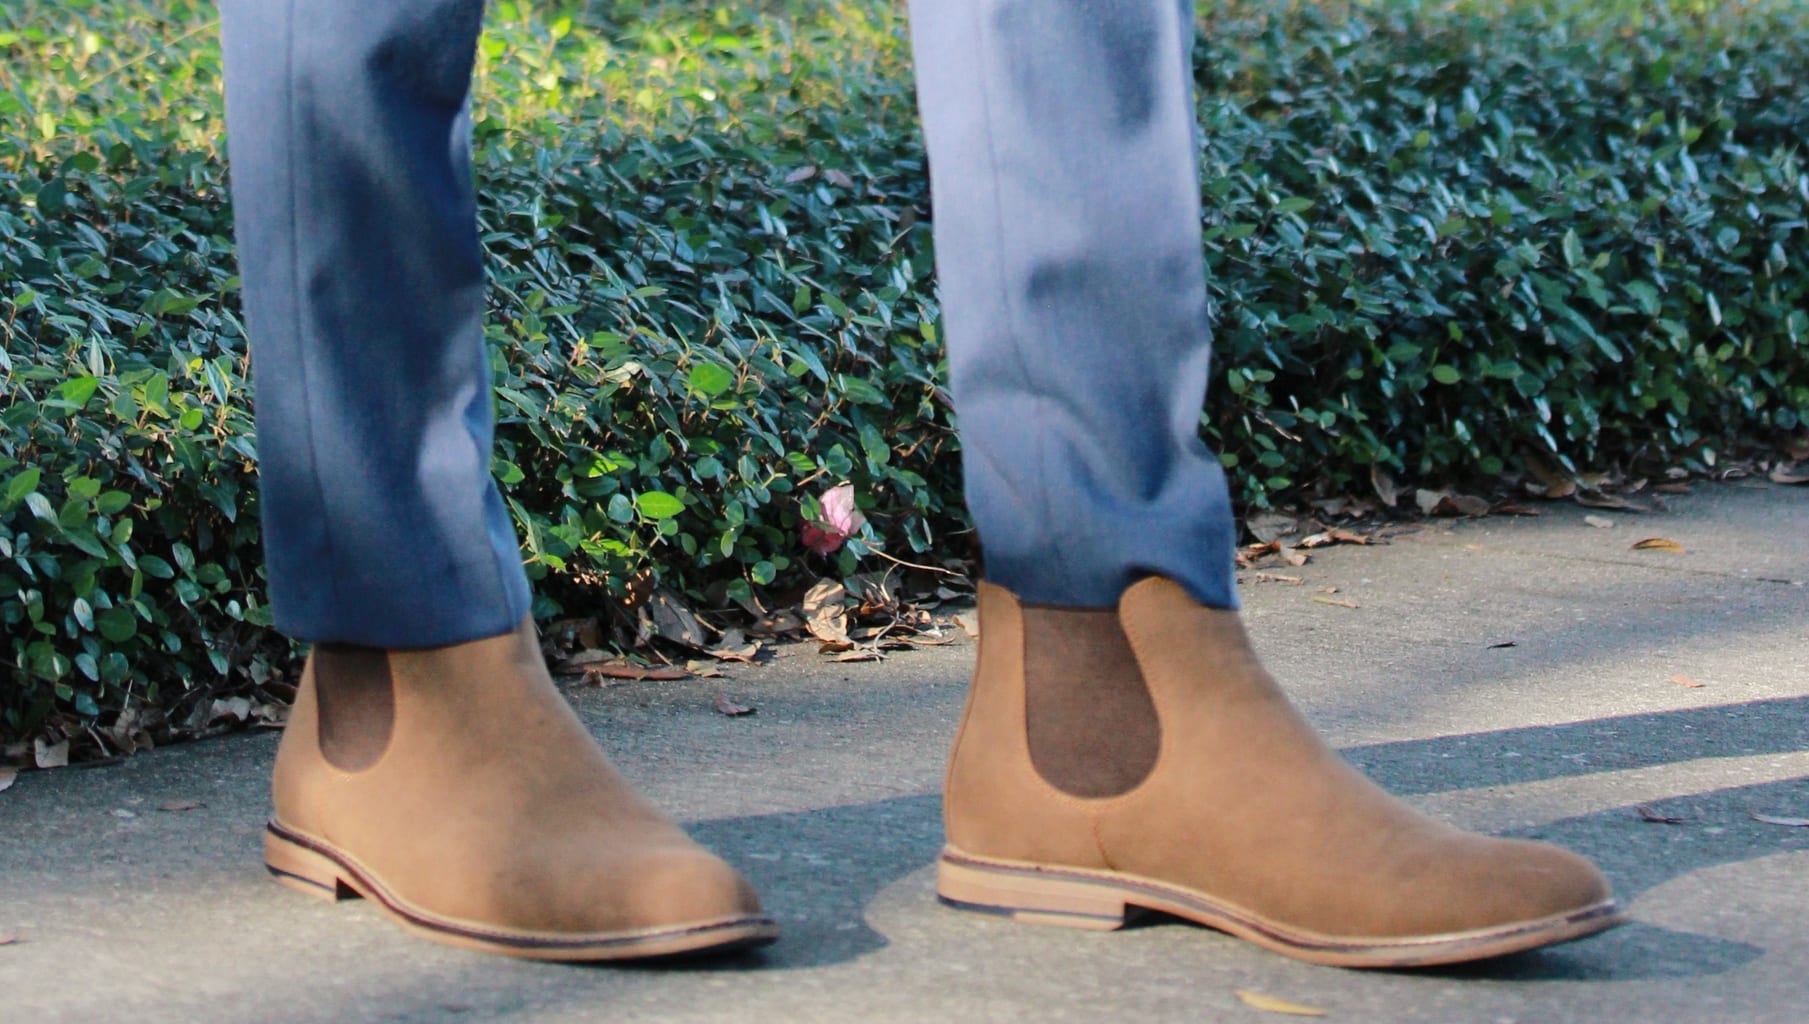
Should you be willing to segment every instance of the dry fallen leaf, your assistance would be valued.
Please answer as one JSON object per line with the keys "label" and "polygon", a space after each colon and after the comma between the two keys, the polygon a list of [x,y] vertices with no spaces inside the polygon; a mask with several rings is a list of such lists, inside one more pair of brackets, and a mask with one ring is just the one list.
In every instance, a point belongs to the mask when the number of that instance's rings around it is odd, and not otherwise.
{"label": "dry fallen leaf", "polygon": [[971,638],[977,639],[980,635],[980,629],[977,615],[973,613],[966,613],[953,616],[952,621],[958,626]]}
{"label": "dry fallen leaf", "polygon": [[1357,609],[1361,606],[1356,602],[1331,598],[1320,596],[1313,596],[1312,602],[1351,609]]}
{"label": "dry fallen leaf", "polygon": [[675,666],[643,666],[620,662],[585,665],[584,671],[587,676],[591,676],[630,680],[675,681],[688,678],[689,673],[682,668]]}
{"label": "dry fallen leaf", "polygon": [[1517,647],[1517,641],[1510,640],[1489,645],[1489,649],[1501,649]]}
{"label": "dry fallen leaf", "polygon": [[1692,678],[1692,677],[1682,674],[1678,674],[1671,677],[1670,681],[1679,686],[1692,689],[1699,688],[1703,688],[1706,684]]}
{"label": "dry fallen leaf", "polygon": [[1246,524],[1246,529],[1258,542],[1269,543],[1297,532],[1299,523],[1296,517],[1281,512],[1265,511],[1250,517]]}
{"label": "dry fallen leaf", "polygon": [[1422,489],[1416,492],[1416,502],[1423,513],[1430,515],[1480,517],[1488,514],[1491,506],[1487,500],[1476,496],[1446,491],[1432,491]]}
{"label": "dry fallen leaf", "polygon": [[847,650],[835,655],[831,660],[838,662],[860,662],[884,660],[884,656],[879,651],[869,647],[858,647]]}
{"label": "dry fallen leaf", "polygon": [[1472,517],[1478,517],[1488,515],[1491,509],[1491,503],[1486,499],[1477,496],[1462,494],[1452,494],[1451,502],[1459,514]]}
{"label": "dry fallen leaf", "polygon": [[769,637],[782,635],[795,632],[804,628],[804,622],[796,613],[788,609],[783,609],[762,616],[747,627],[747,633],[752,636]]}
{"label": "dry fallen leaf", "polygon": [[250,699],[242,696],[222,699],[215,699],[208,708],[206,724],[211,725],[217,722],[243,723],[250,720],[252,707]]}
{"label": "dry fallen leaf", "polygon": [[1674,495],[1687,495],[1693,492],[1688,483],[1678,482],[1669,482],[1656,485],[1653,489],[1659,493]]}
{"label": "dry fallen leaf", "polygon": [[1652,537],[1636,541],[1631,548],[1635,550],[1653,550],[1674,553],[1684,553],[1686,549],[1682,544],[1672,539],[1660,537]]}
{"label": "dry fallen leaf", "polygon": [[938,631],[917,634],[903,639],[903,646],[942,646],[951,644],[955,642],[954,636],[947,636]]}
{"label": "dry fallen leaf", "polygon": [[1784,485],[1792,485],[1809,484],[1809,462],[1800,462],[1790,465],[1779,465],[1774,467],[1768,475],[1770,480],[1776,483]]}
{"label": "dry fallen leaf", "polygon": [[818,169],[813,165],[806,165],[787,174],[784,180],[789,184],[801,183],[808,180],[816,175]]}
{"label": "dry fallen leaf", "polygon": [[1664,814],[1647,805],[1639,805],[1635,808],[1642,821],[1649,823],[1668,824],[1682,824],[1687,820],[1681,817]]}
{"label": "dry fallen leaf", "polygon": [[718,667],[714,663],[700,660],[690,660],[685,663],[685,669],[690,675],[701,678],[720,678],[725,676],[724,672]]}
{"label": "dry fallen leaf", "polygon": [[801,604],[807,630],[818,639],[826,643],[837,644],[849,644],[847,610],[845,605],[846,589],[842,584],[830,579],[821,579],[807,592]]}
{"label": "dry fallen leaf", "polygon": [[1341,543],[1367,545],[1371,543],[1370,537],[1344,529],[1333,527],[1310,535],[1300,540],[1296,546],[1305,549],[1312,549]]}
{"label": "dry fallen leaf", "polygon": [[1567,478],[1554,479],[1548,483],[1529,481],[1525,483],[1525,490],[1533,496],[1552,500],[1560,500],[1574,496],[1578,488],[1574,480]]}
{"label": "dry fallen leaf", "polygon": [[1578,492],[1576,499],[1577,503],[1585,507],[1626,511],[1638,513],[1650,511],[1645,507],[1630,501],[1620,495],[1586,489]]}
{"label": "dry fallen leaf", "polygon": [[1584,520],[1586,524],[1592,527],[1603,529],[1612,529],[1615,525],[1614,521],[1605,517],[1593,515],[1587,515]]}
{"label": "dry fallen leaf", "polygon": [[64,767],[68,765],[69,743],[67,739],[48,744],[41,736],[34,741],[34,760],[37,767],[41,769]]}
{"label": "dry fallen leaf", "polygon": [[1809,828],[1809,818],[1775,816],[1761,813],[1751,813],[1752,819],[1763,823],[1787,827]]}
{"label": "dry fallen leaf", "polygon": [[732,701],[725,695],[719,694],[714,697],[712,704],[714,710],[723,715],[730,717],[738,717],[754,714],[757,710],[756,708],[739,704]]}
{"label": "dry fallen leaf", "polygon": [[760,651],[760,644],[756,641],[748,641],[740,628],[731,628],[724,631],[720,637],[716,646],[708,649],[705,653],[719,660],[746,662],[752,663]]}
{"label": "dry fallen leaf", "polygon": [[1238,552],[1240,564],[1247,565],[1266,556],[1280,552],[1284,546],[1278,541],[1272,541],[1249,545]]}
{"label": "dry fallen leaf", "polygon": [[1237,989],[1233,992],[1242,1002],[1254,1008],[1268,1012],[1280,1014],[1315,1017],[1324,1016],[1326,1012],[1322,1009],[1295,1003],[1250,990]]}
{"label": "dry fallen leaf", "polygon": [[160,804],[157,809],[161,812],[183,812],[198,809],[206,806],[203,802],[196,800],[171,800]]}
{"label": "dry fallen leaf", "polygon": [[559,662],[553,667],[553,671],[560,674],[574,674],[584,671],[587,666],[604,662],[610,658],[609,654],[603,650],[593,649],[584,649],[575,652],[569,657]]}
{"label": "dry fallen leaf", "polygon": [[1257,582],[1269,582],[1282,583],[1296,586],[1303,585],[1305,581],[1299,577],[1266,572],[1257,572],[1254,577]]}
{"label": "dry fallen leaf", "polygon": [[1385,468],[1378,463],[1372,463],[1371,475],[1372,485],[1378,497],[1384,505],[1390,508],[1396,508],[1401,491],[1399,486]]}
{"label": "dry fallen leaf", "polygon": [[8,768],[0,768],[0,792],[4,792],[12,786],[16,780],[17,774],[15,770]]}
{"label": "dry fallen leaf", "polygon": [[702,649],[705,645],[704,630],[700,622],[676,592],[666,588],[656,589],[638,612],[647,619],[642,624],[642,632],[650,631],[665,639],[688,647]]}

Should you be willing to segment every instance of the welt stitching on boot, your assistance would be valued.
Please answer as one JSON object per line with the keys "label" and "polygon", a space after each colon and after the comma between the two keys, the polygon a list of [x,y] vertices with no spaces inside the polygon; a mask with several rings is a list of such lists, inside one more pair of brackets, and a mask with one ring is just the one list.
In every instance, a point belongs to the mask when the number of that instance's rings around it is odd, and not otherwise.
{"label": "welt stitching on boot", "polygon": [[318,706],[320,751],[327,763],[345,772],[360,772],[376,764],[387,750],[394,725],[395,697],[388,655],[382,650],[345,645],[319,645],[314,650],[314,669]]}
{"label": "welt stitching on boot", "polygon": [[1023,635],[1026,688],[1026,727],[1032,763],[1046,782],[1069,795],[1094,798],[1116,796],[1130,791],[1147,778],[1156,765],[1162,729],[1154,705],[1114,609],[1074,609],[1028,606],[1023,609]]}

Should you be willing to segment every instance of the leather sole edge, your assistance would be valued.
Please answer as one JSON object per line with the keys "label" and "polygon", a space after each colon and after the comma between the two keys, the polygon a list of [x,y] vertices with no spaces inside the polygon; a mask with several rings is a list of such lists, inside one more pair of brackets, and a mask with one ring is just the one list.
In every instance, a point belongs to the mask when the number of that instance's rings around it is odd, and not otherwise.
{"label": "leather sole edge", "polygon": [[778,939],[777,922],[765,915],[738,915],[657,928],[576,935],[491,929],[465,922],[449,920],[408,905],[330,845],[288,829],[272,820],[265,829],[265,864],[274,881],[313,897],[332,900],[363,898],[403,928],[422,937],[456,947],[526,959],[571,962],[627,960],[723,953],[766,945]]}
{"label": "leather sole edge", "polygon": [[1335,937],[1294,929],[1213,899],[1205,894],[1125,873],[993,860],[972,856],[948,846],[938,861],[937,893],[943,903],[959,908],[1007,916],[1020,921],[1096,930],[1116,930],[1145,910],[1160,911],[1240,938],[1264,948],[1310,963],[1353,968],[1405,968],[1438,966],[1490,958],[1584,938],[1624,923],[1626,918],[1612,899],[1549,917],[1472,931],[1405,937]]}

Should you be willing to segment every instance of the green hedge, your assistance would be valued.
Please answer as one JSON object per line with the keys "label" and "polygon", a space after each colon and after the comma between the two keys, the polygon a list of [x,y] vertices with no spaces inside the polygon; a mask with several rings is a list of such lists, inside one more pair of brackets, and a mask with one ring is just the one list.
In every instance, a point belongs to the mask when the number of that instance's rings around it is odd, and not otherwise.
{"label": "green hedge", "polygon": [[[1809,236],[1809,17],[1799,5],[1636,2],[1301,4],[1243,0],[1210,5],[1197,49],[1208,254],[1220,324],[1216,393],[1204,422],[1248,506],[1365,488],[1372,463],[1429,484],[1511,473],[1529,452],[1574,469],[1651,465],[1704,469],[1719,451],[1800,431],[1809,407]],[[593,613],[643,571],[710,603],[867,567],[875,545],[907,558],[965,551],[952,420],[942,399],[923,155],[914,122],[901,6],[869,0],[795,0],[763,6],[493,4],[476,109],[482,224],[494,278],[490,339],[499,381],[499,467],[546,614]],[[0,12],[0,680],[0,739],[114,726],[119,708],[193,730],[220,696],[253,692],[289,661],[262,605],[247,383],[220,151],[219,68],[209,5],[192,0],[25,0]],[[816,493],[852,480],[873,528],[829,563],[805,551],[798,534]]]}
{"label": "green hedge", "polygon": [[1211,25],[1196,54],[1203,100],[1209,261],[1221,314],[1219,396],[1210,419],[1250,503],[1309,484],[1333,493],[1364,490],[1372,461],[1429,482],[1512,470],[1529,451],[1569,468],[1707,469],[1726,445],[1799,431],[1809,410],[1809,137],[1809,10],[1803,4],[1562,0],[1464,3],[1386,5],[1340,20],[1302,3],[1248,18],[1238,11]]}

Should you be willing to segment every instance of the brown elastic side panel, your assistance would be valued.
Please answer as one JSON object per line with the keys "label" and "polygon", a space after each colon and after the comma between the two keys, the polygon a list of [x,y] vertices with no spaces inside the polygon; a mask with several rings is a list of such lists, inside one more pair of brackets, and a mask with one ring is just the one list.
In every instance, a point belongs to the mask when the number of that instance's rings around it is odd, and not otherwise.
{"label": "brown elastic side panel", "polygon": [[358,771],[371,767],[380,759],[388,746],[393,728],[395,700],[387,653],[382,650],[344,645],[317,645],[311,654],[319,713],[319,742],[322,755],[333,766],[344,771]]}
{"label": "brown elastic side panel", "polygon": [[1056,609],[1025,606],[1023,610],[1027,734],[1031,759],[1037,771],[1050,785],[1078,797],[1105,797],[1123,794],[1138,786],[1154,768],[1159,749],[1161,723],[1115,610]]}

